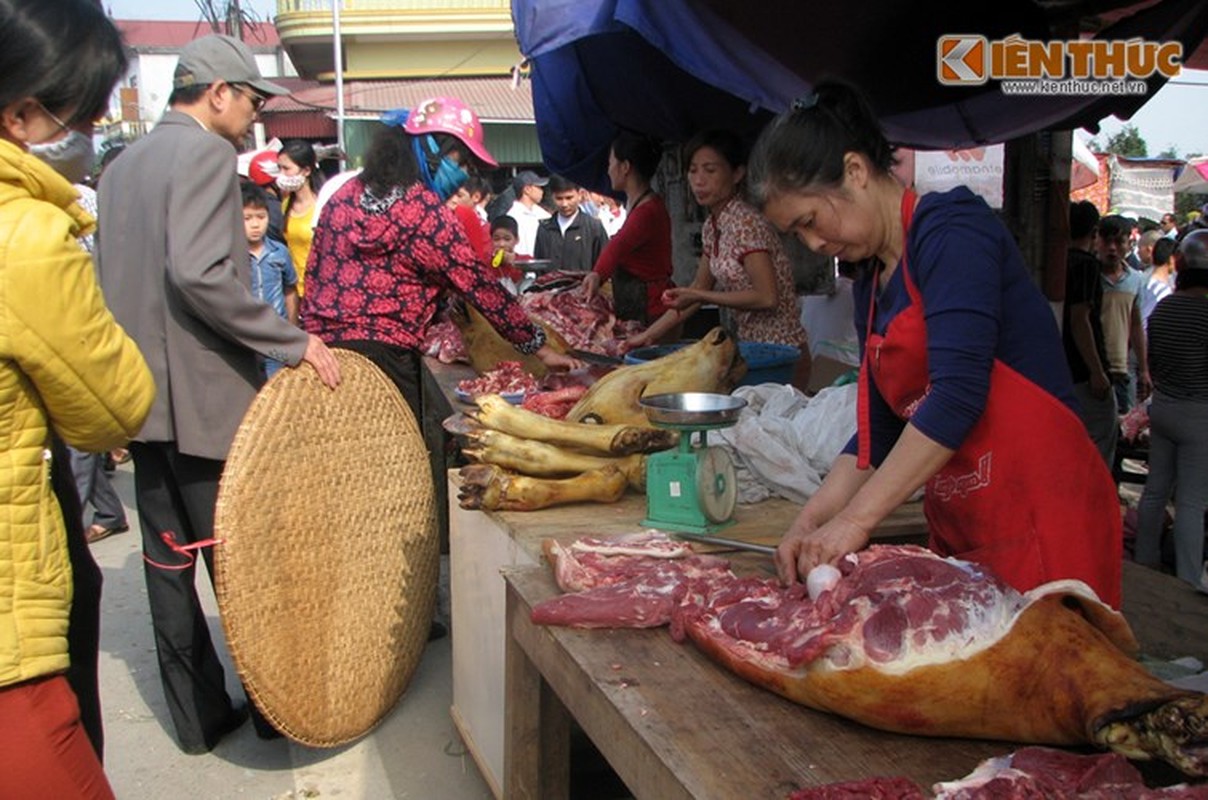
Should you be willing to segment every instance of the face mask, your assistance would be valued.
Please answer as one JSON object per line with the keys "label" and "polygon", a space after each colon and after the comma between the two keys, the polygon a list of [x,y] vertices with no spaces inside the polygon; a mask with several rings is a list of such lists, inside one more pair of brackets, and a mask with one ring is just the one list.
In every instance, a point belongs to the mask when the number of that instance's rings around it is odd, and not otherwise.
{"label": "face mask", "polygon": [[47,164],[72,184],[79,183],[90,174],[95,159],[92,138],[74,129],[69,131],[65,138],[50,142],[29,145],[29,152]]}
{"label": "face mask", "polygon": [[445,157],[440,162],[436,174],[433,179],[431,188],[438,194],[442,201],[447,199],[456,193],[457,189],[469,178],[468,174],[452,159]]}
{"label": "face mask", "polygon": [[306,182],[306,176],[301,174],[291,175],[285,175],[283,174],[276,177],[275,182],[278,188],[285,192],[290,193],[298,191]]}

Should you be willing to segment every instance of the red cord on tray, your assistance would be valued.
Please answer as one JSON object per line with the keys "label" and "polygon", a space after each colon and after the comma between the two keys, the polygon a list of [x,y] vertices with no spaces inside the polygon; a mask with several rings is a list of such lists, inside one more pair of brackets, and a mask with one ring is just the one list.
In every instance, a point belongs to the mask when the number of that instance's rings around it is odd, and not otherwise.
{"label": "red cord on tray", "polygon": [[192,551],[219,543],[223,543],[224,539],[210,538],[183,545],[178,542],[174,533],[170,531],[164,531],[159,535],[165,544],[174,552],[186,558],[188,563],[174,565],[162,564],[150,558],[144,553],[143,557],[146,562],[158,568],[177,571],[186,569],[194,565],[196,556]]}

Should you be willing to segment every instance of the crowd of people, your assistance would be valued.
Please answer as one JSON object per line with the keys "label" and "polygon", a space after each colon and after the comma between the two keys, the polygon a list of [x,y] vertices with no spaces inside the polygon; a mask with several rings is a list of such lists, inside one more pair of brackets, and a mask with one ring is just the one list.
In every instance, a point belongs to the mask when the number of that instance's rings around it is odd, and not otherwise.
{"label": "crowd of people", "polygon": [[[335,348],[360,352],[380,367],[421,419],[420,346],[444,296],[459,295],[479,310],[514,348],[559,371],[583,366],[550,346],[514,296],[526,261],[547,261],[580,276],[584,296],[609,286],[617,315],[646,326],[625,343],[632,348],[678,338],[684,321],[706,304],[717,306],[738,338],[799,347],[793,385],[806,387],[811,364],[781,233],[849,266],[861,352],[857,431],[780,543],[775,562],[785,584],[866,545],[875,526],[917,490],[924,490],[932,550],[983,564],[1020,590],[1059,578],[1081,578],[1112,606],[1120,606],[1123,535],[1113,468],[1120,415],[1150,399],[1150,473],[1140,505],[1136,560],[1157,565],[1166,506],[1173,495],[1175,570],[1185,582],[1202,582],[1208,463],[1208,229],[1179,230],[1173,216],[1149,232],[1082,202],[1071,205],[1064,309],[1060,329],[1012,238],[984,201],[965,188],[918,197],[893,176],[894,150],[858,89],[826,82],[767,126],[751,150],[731,131],[703,130],[681,148],[687,184],[705,216],[698,270],[685,287],[672,280],[671,217],[655,183],[664,147],[649,137],[623,131],[610,146],[606,175],[623,204],[560,177],[522,170],[495,202],[485,171],[496,168],[476,112],[454,97],[435,97],[385,115],[359,169],[325,181],[313,146],[299,140],[250,157],[241,180],[235,160],[263,103],[287,90],[263,78],[247,45],[223,34],[200,37],[182,49],[165,113],[153,130],[106,162],[95,198],[81,183],[93,166],[92,129],[127,66],[121,39],[109,18],[90,0],[0,0],[0,299],[5,346],[0,421],[9,437],[0,561],[0,795],[37,784],[54,797],[112,797],[101,764],[103,740],[96,676],[100,581],[87,542],[128,527],[120,502],[105,493],[102,452],[129,444],[160,677],[180,749],[206,753],[250,716],[262,737],[279,735],[257,710],[231,695],[195,589],[195,563],[180,563],[179,547],[211,539],[219,480],[237,427],[263,382],[304,362],[333,390],[342,382]],[[81,500],[97,512],[86,527]],[[1017,524],[1024,503],[1031,524]]]}
{"label": "crowd of people", "polygon": [[1082,421],[1109,469],[1120,470],[1120,417],[1139,412],[1148,422],[1147,476],[1138,509],[1133,558],[1152,567],[1163,563],[1163,535],[1168,503],[1174,499],[1175,511],[1170,546],[1177,576],[1198,588],[1208,590],[1204,572],[1204,519],[1208,504],[1208,426],[1208,311],[1204,287],[1208,280],[1208,227],[1195,220],[1180,230],[1173,214],[1166,214],[1158,225],[1145,229],[1122,215],[1101,216],[1089,200],[1070,205],[1071,246],[1067,258],[1063,338]]}

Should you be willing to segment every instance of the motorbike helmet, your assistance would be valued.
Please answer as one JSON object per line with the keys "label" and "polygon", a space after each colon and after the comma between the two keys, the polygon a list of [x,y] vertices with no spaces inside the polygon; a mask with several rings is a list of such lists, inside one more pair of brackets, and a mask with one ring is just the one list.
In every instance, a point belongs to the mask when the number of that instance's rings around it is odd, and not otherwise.
{"label": "motorbike helmet", "polygon": [[445,133],[454,136],[469,148],[472,153],[490,167],[498,167],[497,162],[485,147],[483,129],[477,114],[455,97],[436,97],[422,100],[406,116],[403,128],[406,133],[417,136],[427,134]]}
{"label": "motorbike helmet", "polygon": [[279,167],[277,161],[277,153],[271,150],[264,150],[253,154],[248,166],[248,177],[259,186],[265,187],[273,184],[279,172]]}

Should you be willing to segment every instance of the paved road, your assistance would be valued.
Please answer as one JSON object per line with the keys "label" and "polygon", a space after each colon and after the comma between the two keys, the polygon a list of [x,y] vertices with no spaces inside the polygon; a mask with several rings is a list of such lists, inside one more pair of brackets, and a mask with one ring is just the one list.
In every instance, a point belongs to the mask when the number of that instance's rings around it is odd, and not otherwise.
{"label": "paved road", "polygon": [[[104,573],[100,674],[106,738],[106,769],[117,798],[261,798],[268,800],[295,798],[339,798],[343,800],[435,799],[444,800],[485,800],[492,795],[465,749],[448,715],[451,699],[451,663],[449,637],[429,645],[404,699],[377,729],[355,744],[328,750],[308,748],[285,740],[259,741],[249,723],[223,741],[210,755],[186,756],[175,745],[158,675],[141,565],[140,535],[133,507],[133,472],[130,464],[118,467],[114,485],[126,506],[132,530],[94,544],[92,550]],[[216,641],[222,642],[221,627],[208,581],[198,580]],[[228,654],[222,650],[232,696],[242,696]]]}

